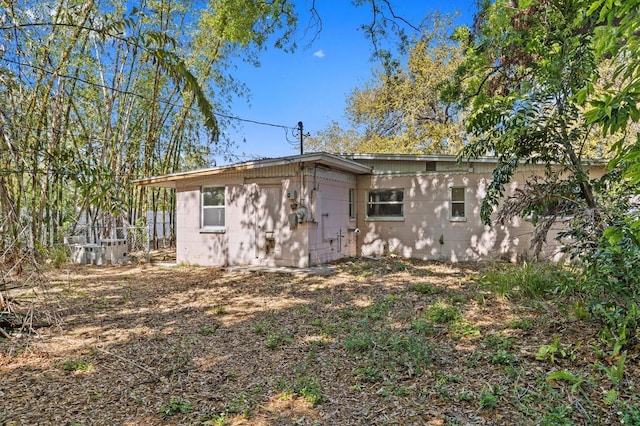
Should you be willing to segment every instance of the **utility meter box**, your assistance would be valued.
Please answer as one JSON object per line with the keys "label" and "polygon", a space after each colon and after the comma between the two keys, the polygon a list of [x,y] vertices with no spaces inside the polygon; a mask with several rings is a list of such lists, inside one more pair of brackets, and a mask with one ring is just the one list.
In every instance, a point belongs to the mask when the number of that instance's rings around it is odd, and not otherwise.
{"label": "utility meter box", "polygon": [[292,213],[288,215],[288,220],[290,228],[295,228],[297,227],[299,222],[297,213]]}

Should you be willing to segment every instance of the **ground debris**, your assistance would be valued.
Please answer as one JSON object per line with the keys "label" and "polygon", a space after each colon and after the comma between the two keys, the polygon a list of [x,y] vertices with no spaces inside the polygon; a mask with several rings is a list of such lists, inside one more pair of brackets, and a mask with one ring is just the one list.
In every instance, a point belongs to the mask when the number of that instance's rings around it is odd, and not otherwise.
{"label": "ground debris", "polygon": [[[277,425],[281,424],[370,425],[527,424],[563,422],[608,424],[618,420],[616,401],[638,402],[631,389],[638,388],[637,354],[629,352],[622,386],[614,387],[599,364],[612,368],[605,358],[598,358],[593,348],[598,345],[596,324],[568,319],[550,300],[520,304],[491,296],[474,285],[474,276],[488,265],[409,261],[394,257],[378,259],[350,259],[331,265],[337,272],[330,276],[292,275],[281,273],[245,272],[183,266],[68,267],[48,273],[60,323],[39,329],[37,338],[0,340],[0,424],[168,425],[177,424]],[[541,360],[536,357],[541,346],[553,344],[555,335],[562,346],[564,356]],[[547,381],[548,375],[566,370],[575,381]]]}

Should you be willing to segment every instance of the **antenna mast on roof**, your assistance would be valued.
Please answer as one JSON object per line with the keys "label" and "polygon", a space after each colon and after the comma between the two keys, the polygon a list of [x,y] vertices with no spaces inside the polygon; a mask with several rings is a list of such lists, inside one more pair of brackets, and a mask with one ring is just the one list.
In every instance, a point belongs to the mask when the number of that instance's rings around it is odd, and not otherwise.
{"label": "antenna mast on roof", "polygon": [[304,138],[310,136],[310,133],[304,134],[303,127],[303,122],[299,120],[297,131],[298,129],[300,140],[300,155],[303,155],[304,151]]}

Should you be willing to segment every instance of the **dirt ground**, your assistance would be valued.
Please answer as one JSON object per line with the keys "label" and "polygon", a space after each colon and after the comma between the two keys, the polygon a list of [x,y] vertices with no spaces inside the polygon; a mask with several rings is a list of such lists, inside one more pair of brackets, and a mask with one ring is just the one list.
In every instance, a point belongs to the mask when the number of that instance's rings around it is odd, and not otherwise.
{"label": "dirt ground", "polygon": [[[425,262],[390,259],[353,259],[332,265],[336,272],[329,276],[233,271],[199,267],[144,265],[111,267],[67,266],[46,272],[50,283],[48,309],[55,310],[57,324],[37,329],[37,335],[0,340],[0,425],[54,424],[59,425],[290,425],[393,425],[618,424],[637,407],[638,354],[627,356],[623,381],[614,386],[606,371],[616,365],[599,346],[597,324],[579,320],[549,301],[518,303],[496,297],[478,287],[475,279],[486,265]],[[433,316],[433,306],[455,308],[461,315],[448,318],[446,309]],[[557,348],[540,357],[540,347]]]}

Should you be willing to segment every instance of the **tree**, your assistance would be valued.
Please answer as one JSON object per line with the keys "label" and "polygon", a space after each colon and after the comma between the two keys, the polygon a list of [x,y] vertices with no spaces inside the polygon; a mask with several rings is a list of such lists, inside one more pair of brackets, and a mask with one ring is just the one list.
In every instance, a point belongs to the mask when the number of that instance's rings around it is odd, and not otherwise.
{"label": "tree", "polygon": [[[594,91],[592,85],[587,85],[580,94],[580,100],[592,108],[586,114],[589,123],[598,125],[601,129],[603,136],[614,136],[622,132],[622,137],[618,137],[612,149],[615,156],[610,164],[611,170],[619,166],[622,170],[622,177],[626,179],[631,189],[639,194],[640,174],[640,135],[637,124],[640,120],[640,13],[640,0],[613,1],[593,0],[588,2],[587,19],[593,28],[593,46],[597,58],[602,61],[612,61],[614,65],[613,75],[617,78],[616,84],[606,84],[603,91]],[[636,218],[632,228],[637,234],[640,241],[640,218]]]}
{"label": "tree", "polygon": [[458,110],[451,101],[441,101],[441,88],[459,64],[462,56],[458,45],[449,39],[450,18],[434,14],[428,21],[431,25],[410,42],[404,38],[398,51],[408,51],[407,58],[393,58],[387,53],[381,55],[383,60],[381,68],[375,71],[372,81],[361,88],[355,88],[347,101],[347,117],[354,130],[344,131],[338,128],[337,123],[332,123],[329,128],[321,132],[307,144],[316,149],[344,152],[444,153],[456,153],[463,143],[464,134]]}
{"label": "tree", "polygon": [[[469,128],[477,138],[463,150],[463,155],[471,157],[494,153],[499,159],[482,208],[483,220],[503,222],[517,216],[531,215],[537,226],[534,243],[539,250],[552,223],[560,216],[574,217],[569,228],[562,235],[574,238],[567,250],[579,261],[581,278],[575,284],[588,297],[590,310],[604,325],[602,336],[612,344],[614,357],[634,341],[638,322],[638,284],[640,265],[639,215],[631,195],[638,193],[640,152],[636,122],[640,119],[640,71],[638,42],[640,23],[640,1],[594,0],[496,0],[482,5],[473,29],[459,28],[456,37],[465,44],[465,59],[457,72],[456,83],[446,92],[470,107]],[[545,164],[546,176],[531,179],[511,196],[504,198],[505,187],[522,164],[530,162]],[[594,142],[613,156],[602,178],[592,180],[585,171],[585,153],[591,153]]]}
{"label": "tree", "polygon": [[640,215],[638,211],[638,199],[640,179],[640,136],[638,123],[640,115],[640,0],[615,1],[591,0],[587,4],[584,22],[593,35],[592,44],[596,59],[600,62],[613,62],[615,82],[604,85],[604,90],[596,91],[593,85],[586,84],[578,96],[581,102],[591,108],[586,114],[588,123],[597,125],[602,131],[602,136],[614,139],[611,150],[614,155],[608,166],[610,178],[604,192],[609,200],[607,228],[593,246],[584,251],[584,275],[586,286],[595,296],[592,304],[594,312],[604,322],[603,337],[611,342],[614,356],[625,355],[622,351],[636,343],[639,312],[637,302],[640,296],[638,285],[640,278]]}
{"label": "tree", "polygon": [[[243,88],[234,81],[228,70],[229,58],[242,56],[252,61],[256,50],[262,49],[270,35],[277,33],[276,45],[289,48],[296,17],[291,4],[285,1],[263,2],[252,0],[210,0],[209,9],[195,8],[191,1],[153,1],[140,4],[111,1],[49,1],[4,2],[5,25],[0,28],[0,39],[4,48],[0,54],[3,97],[0,101],[0,162],[3,167],[0,176],[0,209],[6,232],[16,238],[28,222],[29,236],[21,238],[29,248],[50,246],[61,241],[62,235],[77,220],[75,207],[89,214],[92,224],[100,217],[133,222],[150,208],[157,209],[159,190],[134,189],[130,183],[134,178],[180,170],[184,158],[210,150],[220,134],[219,122],[214,111],[224,113],[231,94],[243,93]],[[244,15],[231,15],[229,10],[244,9]]]}
{"label": "tree", "polygon": [[485,2],[481,7],[473,31],[463,27],[457,30],[456,38],[465,44],[465,59],[458,69],[456,82],[447,93],[471,108],[468,127],[475,140],[463,149],[463,156],[497,155],[499,161],[488,189],[481,213],[484,221],[489,223],[495,208],[503,201],[505,187],[523,162],[541,163],[547,166],[546,178],[529,181],[525,190],[505,202],[496,219],[503,222],[515,216],[531,215],[537,225],[534,242],[539,250],[549,228],[558,217],[585,213],[589,218],[587,222],[594,231],[601,232],[601,210],[594,189],[594,183],[585,170],[586,148],[593,139],[593,126],[588,123],[580,103],[580,94],[586,83],[596,79],[599,67],[591,45],[592,34],[584,20],[585,2],[580,0],[509,1],[499,0],[493,3]]}
{"label": "tree", "polygon": [[336,153],[349,153],[358,152],[361,141],[360,137],[354,129],[345,130],[340,127],[340,123],[336,121],[332,121],[329,126],[324,129],[319,131],[317,135],[309,137],[305,141],[305,148],[309,151],[322,151]]}
{"label": "tree", "polygon": [[[204,9],[204,5],[186,0],[178,1],[156,0],[141,3],[106,0],[26,0],[22,2],[1,1],[0,20],[0,182],[0,332],[3,315],[12,309],[5,294],[7,281],[36,286],[30,273],[25,279],[14,276],[27,266],[34,272],[44,256],[52,252],[84,214],[96,228],[134,223],[149,210],[171,209],[174,202],[173,194],[167,191],[133,188],[131,181],[140,177],[181,170],[185,165],[185,158],[198,157],[212,148],[221,130],[216,113],[224,113],[230,93],[242,92],[229,73],[229,57],[238,56],[253,60],[253,52],[262,48],[271,34],[279,33],[277,44],[287,47],[295,19],[289,3],[281,1],[265,2],[254,0],[211,0],[209,5],[216,14]],[[249,15],[230,16],[229,8],[249,10]]]}

